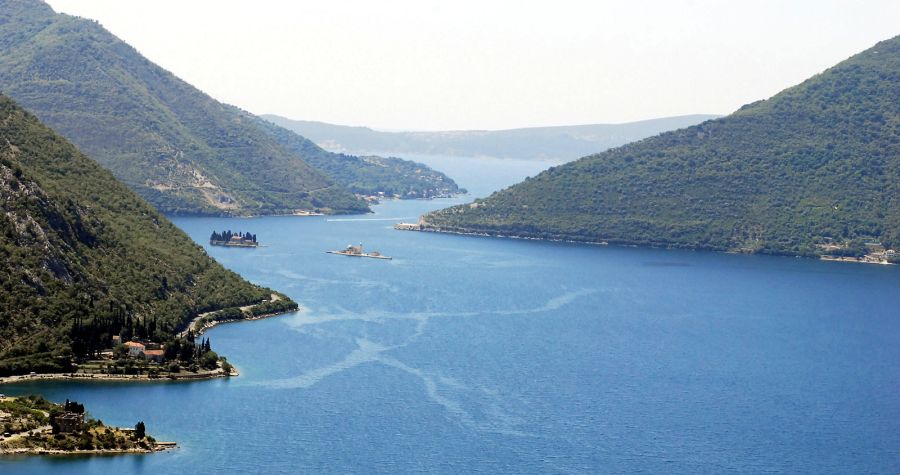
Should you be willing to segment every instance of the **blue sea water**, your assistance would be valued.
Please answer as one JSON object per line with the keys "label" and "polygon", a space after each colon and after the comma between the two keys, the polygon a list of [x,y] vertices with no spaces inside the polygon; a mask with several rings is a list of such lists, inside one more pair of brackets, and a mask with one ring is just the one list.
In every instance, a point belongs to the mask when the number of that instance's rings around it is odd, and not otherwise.
{"label": "blue sea water", "polygon": [[[252,231],[267,247],[255,249],[206,248],[212,256],[254,282],[283,291],[302,304],[301,312],[265,320],[224,325],[208,332],[213,347],[240,368],[241,377],[204,382],[144,384],[47,382],[0,387],[7,394],[41,393],[54,400],[76,399],[106,423],[131,426],[140,419],[158,439],[179,441],[178,450],[144,456],[0,459],[0,473],[295,473],[299,472],[588,473],[899,473],[900,464],[900,268],[856,265],[801,259],[484,238],[394,231],[392,224],[465,199],[386,202],[368,216],[239,219],[179,218],[174,221],[202,245],[213,229]],[[478,197],[536,172],[546,164],[510,161],[433,159]],[[323,251],[361,242],[395,259],[385,261],[329,255]]]}

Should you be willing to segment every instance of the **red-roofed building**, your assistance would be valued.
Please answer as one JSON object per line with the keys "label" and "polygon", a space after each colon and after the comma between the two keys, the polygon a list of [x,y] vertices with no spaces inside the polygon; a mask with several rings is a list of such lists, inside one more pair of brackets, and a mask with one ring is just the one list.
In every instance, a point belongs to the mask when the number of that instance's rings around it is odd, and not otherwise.
{"label": "red-roofed building", "polygon": [[144,350],[143,353],[144,358],[150,361],[153,361],[158,363],[162,363],[164,359],[164,350],[160,349],[155,349],[153,350]]}
{"label": "red-roofed building", "polygon": [[123,344],[128,348],[128,355],[134,357],[141,356],[145,349],[145,345],[141,343],[129,341]]}

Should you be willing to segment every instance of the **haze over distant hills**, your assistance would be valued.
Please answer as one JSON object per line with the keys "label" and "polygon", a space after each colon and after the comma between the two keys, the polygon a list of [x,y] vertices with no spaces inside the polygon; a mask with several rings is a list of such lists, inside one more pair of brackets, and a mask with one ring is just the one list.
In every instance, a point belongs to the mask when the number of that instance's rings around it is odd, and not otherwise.
{"label": "haze over distant hills", "polygon": [[220,103],[151,62],[94,21],[56,13],[40,0],[0,0],[0,89],[113,172],[120,179],[166,213],[245,214],[285,213],[298,209],[318,209],[328,212],[366,212],[369,207],[346,188],[345,184],[360,182],[352,177],[331,176],[306,162],[314,160],[335,169],[347,168],[366,178],[364,192],[373,193],[400,183],[413,191],[432,185],[420,176],[438,176],[444,181],[453,181],[424,167],[417,176],[406,176],[383,164],[375,164],[324,151],[301,137],[288,137],[269,123],[233,106]]}
{"label": "haze over distant hills", "polygon": [[729,116],[653,137],[556,167],[480,201],[431,213],[422,218],[427,229],[546,238],[788,254],[815,255],[823,252],[820,245],[833,244],[845,251],[875,240],[889,246],[900,246],[900,37],[896,36],[852,57],[794,87],[785,90],[770,99],[749,104]]}
{"label": "haze over distant hills", "polygon": [[286,149],[304,157],[306,162],[329,175],[352,192],[363,195],[374,195],[381,193],[388,197],[411,198],[429,198],[446,196],[463,192],[450,177],[421,163],[394,157],[366,156],[361,157],[325,151],[311,141],[285,128],[264,120],[259,120],[259,126]]}
{"label": "haze over distant hills", "polygon": [[311,121],[293,120],[275,115],[261,115],[266,119],[306,137],[327,150],[363,155],[383,153],[461,156],[485,156],[501,158],[535,159],[557,161],[567,161],[668,131],[693,125],[719,116],[713,115],[693,115],[663,118],[620,124],[602,124],[525,128],[493,131],[475,130],[418,132],[391,132],[379,131],[364,127],[353,127]]}
{"label": "haze over distant hills", "polygon": [[[272,291],[249,283],[217,263],[186,235],[108,172],[6,97],[0,95],[0,200],[3,204],[0,223],[0,375],[34,371],[65,371],[73,351],[73,326],[77,320],[84,328],[114,318],[133,318],[152,328],[157,337],[171,336],[178,327],[200,312],[252,304],[269,298]],[[92,338],[110,337],[101,335],[95,325]]]}

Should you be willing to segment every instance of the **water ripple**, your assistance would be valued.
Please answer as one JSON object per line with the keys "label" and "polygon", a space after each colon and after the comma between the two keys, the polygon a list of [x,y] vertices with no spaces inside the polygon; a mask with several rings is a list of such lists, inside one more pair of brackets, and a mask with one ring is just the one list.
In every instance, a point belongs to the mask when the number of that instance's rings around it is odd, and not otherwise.
{"label": "water ripple", "polygon": [[[515,399],[492,388],[479,387],[473,388],[451,377],[430,373],[409,365],[384,353],[407,346],[423,335],[431,318],[466,317],[481,315],[511,316],[554,311],[596,291],[592,288],[565,293],[549,299],[542,305],[526,309],[500,310],[480,312],[422,312],[398,313],[370,311],[363,313],[355,313],[339,308],[337,312],[325,313],[302,312],[284,321],[293,329],[320,337],[326,336],[319,332],[311,333],[306,327],[314,327],[333,322],[344,322],[385,323],[389,321],[404,320],[415,322],[412,333],[401,344],[387,345],[362,337],[355,338],[356,347],[340,361],[307,371],[295,377],[260,382],[256,384],[274,388],[309,388],[326,378],[366,363],[379,363],[402,371],[421,380],[428,399],[442,407],[462,425],[476,431],[490,432],[519,437],[533,437],[537,435],[519,429],[525,422],[525,418],[507,406]],[[471,409],[467,409],[464,400],[470,400]]]}

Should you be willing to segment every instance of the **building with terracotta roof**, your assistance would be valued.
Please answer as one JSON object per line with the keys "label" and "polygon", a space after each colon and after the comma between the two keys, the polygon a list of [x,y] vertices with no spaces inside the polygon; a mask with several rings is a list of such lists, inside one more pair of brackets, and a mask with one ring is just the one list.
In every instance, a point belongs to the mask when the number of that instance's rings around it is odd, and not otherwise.
{"label": "building with terracotta roof", "polygon": [[123,344],[128,348],[128,355],[134,357],[141,356],[145,350],[146,346],[142,343],[129,341]]}
{"label": "building with terracotta roof", "polygon": [[143,355],[146,360],[151,361],[158,363],[162,363],[164,359],[164,355],[165,353],[163,349],[156,349],[150,350],[148,349],[143,351]]}

